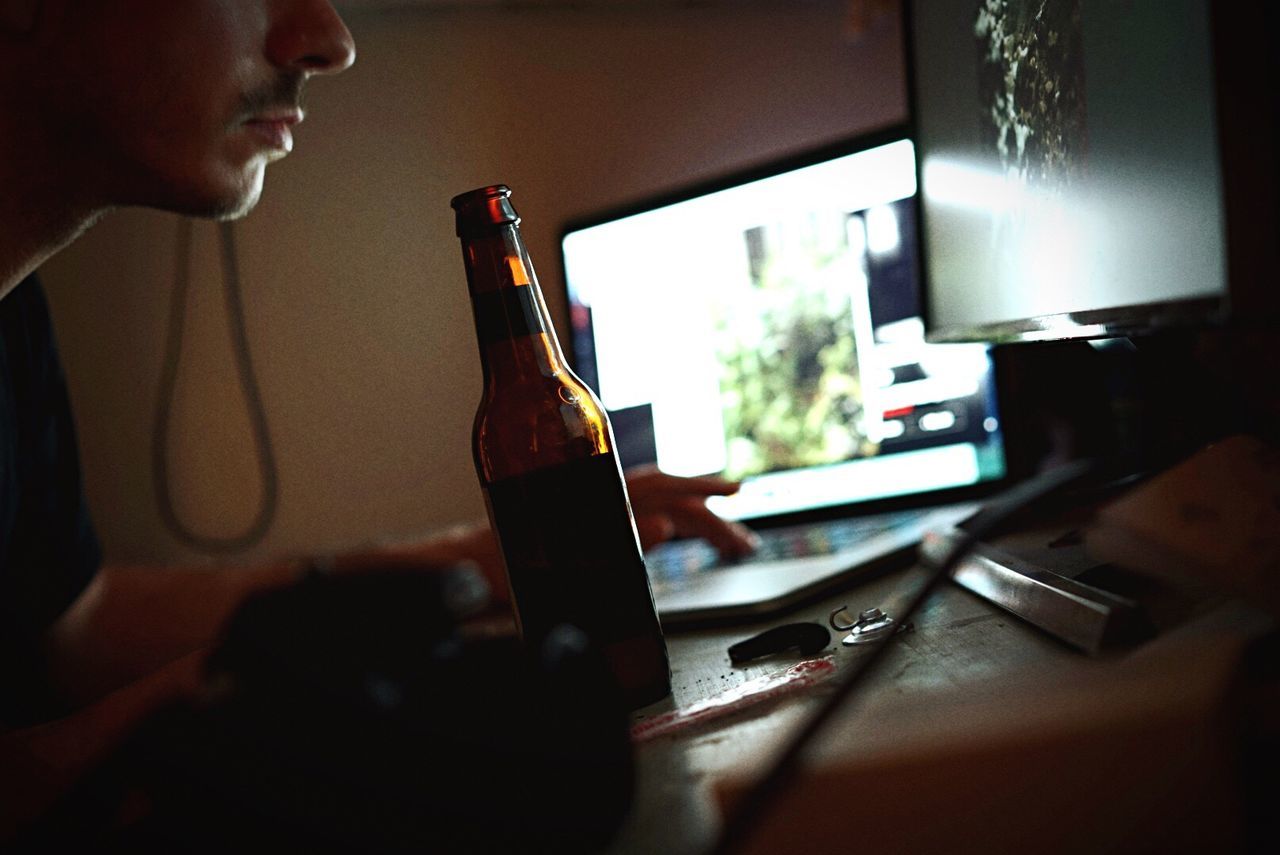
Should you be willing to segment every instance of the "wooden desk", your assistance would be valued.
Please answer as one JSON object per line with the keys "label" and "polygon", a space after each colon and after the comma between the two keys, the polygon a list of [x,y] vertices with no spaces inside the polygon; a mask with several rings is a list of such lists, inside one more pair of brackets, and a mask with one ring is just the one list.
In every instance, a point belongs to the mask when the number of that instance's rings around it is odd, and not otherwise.
{"label": "wooden desk", "polygon": [[[1200,733],[1220,709],[1244,640],[1264,632],[1269,619],[1237,608],[1218,607],[1138,648],[1108,657],[1088,658],[957,587],[949,584],[934,594],[914,620],[914,631],[900,634],[863,687],[812,751],[805,772],[761,833],[756,851],[842,851],[858,840],[878,840],[875,850],[929,849],[948,824],[932,826],[927,818],[972,787],[1019,792],[1032,785],[1084,814],[1069,821],[1082,831],[1040,849],[1066,851],[1106,835],[1115,841],[1152,841],[1148,827],[1159,815],[1117,832],[1115,816],[1101,817],[1089,797],[1113,803],[1123,825],[1126,808],[1107,795],[1108,781],[1088,781],[1089,770],[1071,762],[1084,743],[1113,758],[1133,754],[1128,791],[1145,791],[1143,775],[1169,779],[1168,762],[1196,764],[1204,788],[1214,788],[1236,773],[1222,767],[1224,747],[1211,739],[1191,756],[1180,757],[1181,733]],[[638,745],[639,789],[635,810],[612,850],[621,853],[699,853],[710,848],[720,823],[717,790],[752,781],[771,763],[781,745],[830,690],[830,682],[736,716]],[[853,613],[875,606],[896,615],[921,574],[915,567],[757,624],[670,634],[674,696],[639,713],[651,716],[703,700],[753,678],[789,667],[799,655],[781,656],[739,668],[729,665],[726,647],[757,632],[792,620],[826,623],[829,612],[846,603]],[[1198,802],[1187,823],[1216,822],[1228,845],[1241,824],[1238,793],[1202,796],[1178,791],[1158,798],[1161,812],[1189,799]],[[984,816],[970,816],[946,834],[981,833],[999,820],[1011,846],[1037,831],[1041,821],[1031,810],[1024,829],[1007,819],[1024,805],[1009,803],[1009,791]],[[865,648],[843,647],[834,631],[829,654],[841,675]],[[1140,798],[1134,811],[1150,813],[1152,806]],[[1134,722],[1144,722],[1137,742],[1131,732]],[[891,802],[876,804],[877,787]]]}

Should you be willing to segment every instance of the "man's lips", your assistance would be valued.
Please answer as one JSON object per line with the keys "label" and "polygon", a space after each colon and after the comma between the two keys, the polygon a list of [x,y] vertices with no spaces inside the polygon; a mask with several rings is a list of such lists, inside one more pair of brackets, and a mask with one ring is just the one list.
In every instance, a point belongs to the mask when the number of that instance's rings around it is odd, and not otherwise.
{"label": "man's lips", "polygon": [[267,147],[285,153],[291,151],[293,144],[292,127],[303,120],[303,112],[295,108],[281,108],[283,109],[265,111],[252,116],[244,122],[244,126],[260,140]]}

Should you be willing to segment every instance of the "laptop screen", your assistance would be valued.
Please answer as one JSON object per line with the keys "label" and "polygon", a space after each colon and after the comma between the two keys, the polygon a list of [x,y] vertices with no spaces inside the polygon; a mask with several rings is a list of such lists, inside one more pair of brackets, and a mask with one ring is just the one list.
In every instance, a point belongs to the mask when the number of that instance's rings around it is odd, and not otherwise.
{"label": "laptop screen", "polygon": [[967,486],[1004,476],[1006,467],[991,362],[985,345],[925,345],[917,277],[914,149],[909,138],[883,135],[735,179],[567,228],[562,241],[575,371],[596,391],[609,412],[623,466],[652,461],[674,475],[722,473],[745,481],[739,494],[710,500],[713,510],[729,518],[746,520]]}

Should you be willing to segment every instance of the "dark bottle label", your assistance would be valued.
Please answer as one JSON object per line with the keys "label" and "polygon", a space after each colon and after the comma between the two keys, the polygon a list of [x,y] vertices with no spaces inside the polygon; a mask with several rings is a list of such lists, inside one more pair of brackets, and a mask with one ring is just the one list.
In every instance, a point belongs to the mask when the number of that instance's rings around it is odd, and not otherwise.
{"label": "dark bottle label", "polygon": [[588,634],[607,656],[625,695],[633,708],[665,697],[671,689],[668,661],[643,560],[630,517],[616,459],[611,455],[598,455],[491,483],[486,492],[507,565],[514,600],[524,636],[535,641],[561,622],[573,624]]}
{"label": "dark bottle label", "polygon": [[526,286],[504,287],[495,290],[472,295],[478,340],[482,346],[496,342],[546,332],[534,287]]}

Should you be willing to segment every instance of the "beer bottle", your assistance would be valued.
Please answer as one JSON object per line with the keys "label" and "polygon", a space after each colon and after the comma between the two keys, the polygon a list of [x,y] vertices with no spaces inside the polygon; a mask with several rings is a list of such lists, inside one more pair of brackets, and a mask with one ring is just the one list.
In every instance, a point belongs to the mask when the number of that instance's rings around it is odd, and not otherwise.
{"label": "beer bottle", "polygon": [[535,642],[558,624],[569,623],[584,631],[604,653],[632,709],[669,695],[671,671],[610,426],[601,403],[566,364],[537,283],[507,186],[496,185],[461,194],[453,199],[483,368],[484,389],[473,428],[473,455],[491,521],[500,542],[519,628],[524,640]]}

